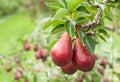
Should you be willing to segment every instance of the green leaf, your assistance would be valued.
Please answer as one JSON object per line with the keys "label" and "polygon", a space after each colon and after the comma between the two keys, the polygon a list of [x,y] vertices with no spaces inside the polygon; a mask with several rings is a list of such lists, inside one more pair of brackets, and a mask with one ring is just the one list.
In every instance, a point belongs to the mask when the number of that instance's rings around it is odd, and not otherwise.
{"label": "green leaf", "polygon": [[101,30],[100,28],[99,33],[105,34],[103,35],[108,36],[108,34],[106,30],[102,29]]}
{"label": "green leaf", "polygon": [[59,24],[63,24],[65,22],[62,20],[49,20],[49,21],[44,24],[43,23],[42,29],[44,30],[50,27],[50,26],[54,26],[52,27],[59,25]]}
{"label": "green leaf", "polygon": [[37,82],[37,75],[35,73],[33,77],[34,82]]}
{"label": "green leaf", "polygon": [[67,8],[67,5],[66,0],[59,0],[59,1],[64,8]]}
{"label": "green leaf", "polygon": [[76,20],[79,16],[80,15],[78,11],[73,11],[75,12],[72,12],[71,18],[72,20]]}
{"label": "green leaf", "polygon": [[119,63],[120,63],[120,57],[115,60]]}
{"label": "green leaf", "polygon": [[56,26],[60,24],[64,24],[64,21],[62,20],[53,20],[53,22],[52,26]]}
{"label": "green leaf", "polygon": [[72,22],[68,21],[66,21],[64,25],[64,28],[65,26],[67,33],[68,31],[68,34],[72,36],[74,32],[74,26]]}
{"label": "green leaf", "polygon": [[47,2],[45,3],[49,8],[57,10],[63,7],[58,3],[49,3]]}
{"label": "green leaf", "polygon": [[64,25],[62,24],[59,25],[54,27],[51,31],[52,34],[65,30]]}
{"label": "green leaf", "polygon": [[87,36],[86,35],[85,42],[88,49],[91,53],[94,53],[96,43],[95,42],[91,37]]}
{"label": "green leaf", "polygon": [[104,14],[102,15],[105,15],[105,19],[106,18],[110,21],[112,21],[112,13],[111,13],[109,8],[107,8],[104,10]]}
{"label": "green leaf", "polygon": [[112,73],[118,77],[119,80],[120,78],[120,73],[119,72],[115,72],[115,71]]}
{"label": "green leaf", "polygon": [[59,39],[56,39],[52,40],[49,44],[49,48],[51,49],[55,44],[58,40]]}
{"label": "green leaf", "polygon": [[84,45],[85,43],[85,37],[86,35],[84,31],[80,30],[78,32],[79,37],[81,40]]}
{"label": "green leaf", "polygon": [[77,24],[84,24],[90,21],[85,17],[79,17],[76,21]]}
{"label": "green leaf", "polygon": [[81,6],[76,9],[76,10],[80,12],[83,12],[87,14],[90,14],[88,10],[83,6]]}
{"label": "green leaf", "polygon": [[67,7],[69,11],[72,11],[78,7],[84,0],[68,0]]}
{"label": "green leaf", "polygon": [[99,34],[99,37],[106,42],[106,40],[103,36]]}
{"label": "green leaf", "polygon": [[62,9],[64,8],[60,9],[59,9],[54,16],[55,20],[57,18],[62,18],[70,14],[68,10],[66,9]]}
{"label": "green leaf", "polygon": [[53,21],[50,20],[48,21],[42,25],[42,29],[44,30],[48,28],[48,27],[52,25]]}

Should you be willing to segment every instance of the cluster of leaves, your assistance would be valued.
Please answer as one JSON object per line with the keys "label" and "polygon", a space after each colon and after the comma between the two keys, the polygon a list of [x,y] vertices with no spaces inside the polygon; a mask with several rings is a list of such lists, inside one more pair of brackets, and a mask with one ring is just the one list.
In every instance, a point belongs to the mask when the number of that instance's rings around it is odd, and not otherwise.
{"label": "cluster of leaves", "polygon": [[[72,0],[58,0],[54,2],[48,2],[46,3],[48,7],[49,6],[52,10],[52,15],[50,20],[44,24],[42,28],[45,31],[49,31],[47,32],[51,33],[51,36],[56,34],[61,33],[61,32],[66,30],[69,34],[70,36],[74,38],[76,34],[76,29],[75,31],[76,27],[75,29],[76,24],[80,24],[80,25],[89,23],[90,22],[93,20],[97,12],[97,8],[94,8],[89,5],[87,1],[79,0],[74,1]],[[93,53],[95,49],[96,42],[94,38],[90,36],[86,35],[85,31],[81,29],[79,29],[78,32],[79,36],[81,39],[83,43],[84,44],[85,44],[91,53]],[[104,28],[104,21],[102,20],[100,25],[99,28],[96,28],[97,30],[95,35],[98,36],[105,41],[105,38],[102,36],[105,35],[107,36],[107,33]],[[57,40],[52,40],[54,41],[50,42],[50,47],[52,43],[52,46],[56,41]],[[92,32],[93,30],[91,29],[87,32]],[[103,5],[101,1],[100,3],[102,5]],[[98,4],[99,2],[99,1],[97,2]],[[91,2],[94,3],[95,3],[95,2]],[[107,11],[106,13],[108,13]],[[103,16],[102,18],[104,18]]]}
{"label": "cluster of leaves", "polygon": [[[52,35],[58,34],[59,35],[58,33],[62,33],[61,32],[66,30],[71,36],[71,37],[75,37],[76,32],[75,28],[76,29],[75,27],[78,23],[79,25],[88,24],[90,22],[92,22],[97,12],[97,8],[91,6],[87,1],[79,0],[75,1],[71,0],[56,0],[58,1],[50,2],[46,2],[46,4],[50,9],[51,7],[52,12],[51,19],[43,25],[42,29],[49,32]],[[111,6],[112,5],[112,7],[118,7],[119,5],[119,1],[108,1],[108,3],[104,4],[102,1],[104,0],[99,0],[95,2],[93,1],[90,2],[93,4],[99,4],[100,6],[103,10],[102,12],[100,24],[99,23],[98,28],[94,28],[96,29],[95,36],[88,36],[84,30],[80,29],[78,31],[79,36],[84,44],[85,44],[90,52],[93,53],[95,49],[95,46],[97,42],[96,38],[100,38],[105,41],[107,40],[105,38],[109,37],[107,32],[105,28],[106,24],[106,20],[111,23],[112,21],[112,17]],[[51,42],[50,43],[50,48],[56,41],[56,39]],[[93,32],[93,29],[91,29],[87,32]],[[114,3],[116,3],[117,4],[112,4]]]}

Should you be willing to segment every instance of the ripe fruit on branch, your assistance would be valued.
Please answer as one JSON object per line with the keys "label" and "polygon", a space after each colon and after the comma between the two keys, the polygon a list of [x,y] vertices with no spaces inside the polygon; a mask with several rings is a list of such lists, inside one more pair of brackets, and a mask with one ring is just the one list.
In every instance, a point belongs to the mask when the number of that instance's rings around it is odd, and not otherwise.
{"label": "ripe fruit on branch", "polygon": [[19,80],[21,78],[22,74],[20,71],[17,71],[14,75],[14,79],[17,80]]}
{"label": "ripe fruit on branch", "polygon": [[91,55],[91,54],[87,49],[85,46],[83,46],[79,38],[78,37],[75,41],[74,45],[73,56],[73,63],[75,66],[75,67],[84,72],[87,72],[92,70],[94,66],[95,62],[96,59],[94,55]]}
{"label": "ripe fruit on branch", "polygon": [[68,62],[69,64],[72,59],[73,54],[72,53],[72,42],[71,37],[66,33],[68,32],[64,32],[61,36],[57,43],[55,44],[51,50],[51,54],[53,62],[57,65],[60,66],[64,66],[68,64]]}
{"label": "ripe fruit on branch", "polygon": [[82,76],[79,81],[79,82],[83,82],[84,78]]}
{"label": "ripe fruit on branch", "polygon": [[104,69],[100,68],[96,69],[98,70],[99,74],[104,75]]}
{"label": "ripe fruit on branch", "polygon": [[70,63],[62,67],[61,68],[64,73],[70,75],[68,74],[72,74],[76,72],[77,70],[74,66],[72,62],[72,60]]}
{"label": "ripe fruit on branch", "polygon": [[34,46],[34,51],[36,51],[40,48],[39,47],[37,43],[35,43]]}
{"label": "ripe fruit on branch", "polygon": [[38,59],[42,58],[41,50],[38,50],[35,55],[36,59]]}
{"label": "ripe fruit on branch", "polygon": [[29,80],[27,78],[23,81],[25,82],[29,82]]}
{"label": "ripe fruit on branch", "polygon": [[24,48],[24,50],[29,51],[30,49],[31,48],[29,43],[27,42],[25,42],[23,46]]}
{"label": "ripe fruit on branch", "polygon": [[35,55],[36,59],[38,59],[43,58],[44,60],[45,55],[46,57],[47,51],[44,49],[40,49],[38,50],[37,50]]}
{"label": "ripe fruit on branch", "polygon": [[101,59],[101,61],[100,65],[104,67],[105,69],[106,67],[107,61],[105,59]]}
{"label": "ripe fruit on branch", "polygon": [[103,82],[111,82],[108,78],[104,78]]}

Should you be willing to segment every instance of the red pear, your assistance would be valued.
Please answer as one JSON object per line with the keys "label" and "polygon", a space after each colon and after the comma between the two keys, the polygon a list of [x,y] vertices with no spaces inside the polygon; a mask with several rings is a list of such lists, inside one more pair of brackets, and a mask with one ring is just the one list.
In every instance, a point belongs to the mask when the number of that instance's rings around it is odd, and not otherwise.
{"label": "red pear", "polygon": [[100,68],[96,69],[98,70],[99,74],[104,75],[104,69]]}
{"label": "red pear", "polygon": [[60,66],[64,66],[68,64],[69,62],[70,64],[70,60],[71,61],[73,56],[72,51],[72,42],[71,37],[66,33],[68,32],[64,32],[61,36],[57,43],[55,44],[51,50],[51,53],[52,59],[56,65]]}
{"label": "red pear", "polygon": [[43,58],[44,59],[47,53],[47,50],[43,49],[38,49],[40,50],[37,50],[35,55],[36,59],[38,59]]}
{"label": "red pear", "polygon": [[47,54],[47,50],[43,48],[44,49],[40,49],[42,55],[45,56]]}
{"label": "red pear", "polygon": [[24,50],[29,51],[30,49],[31,48],[29,43],[27,42],[25,42],[23,46],[24,48]]}
{"label": "red pear", "polygon": [[33,47],[34,51],[37,51],[39,48],[38,44],[36,42],[34,45],[34,49]]}
{"label": "red pear", "polygon": [[100,65],[105,68],[106,68],[107,61],[105,59],[101,59],[101,61]]}
{"label": "red pear", "polygon": [[74,66],[72,62],[72,60],[70,63],[62,67],[61,68],[64,73],[69,75],[70,74],[74,74],[77,70]]}
{"label": "red pear", "polygon": [[25,82],[29,82],[29,80],[27,78],[23,81]]}
{"label": "red pear", "polygon": [[14,79],[17,80],[19,80],[21,78],[22,74],[18,71],[14,74]]}
{"label": "red pear", "polygon": [[87,49],[87,48],[83,46],[79,38],[78,37],[75,41],[74,46],[73,55],[74,53],[73,58],[73,63],[75,66],[75,67],[84,72],[87,72],[92,70],[94,66],[96,58],[93,54],[92,56],[91,54]]}
{"label": "red pear", "polygon": [[39,51],[36,51],[35,57],[37,58],[35,59],[39,59],[42,58],[41,50],[37,50]]}
{"label": "red pear", "polygon": [[107,78],[106,78],[102,81],[105,82],[112,82]]}

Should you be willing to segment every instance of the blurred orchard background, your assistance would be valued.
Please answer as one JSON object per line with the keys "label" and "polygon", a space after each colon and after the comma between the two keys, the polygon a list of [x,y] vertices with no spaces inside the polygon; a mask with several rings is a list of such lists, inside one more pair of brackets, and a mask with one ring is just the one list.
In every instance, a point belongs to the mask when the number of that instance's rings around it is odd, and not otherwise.
{"label": "blurred orchard background", "polygon": [[[83,82],[79,80],[85,73],[78,71],[75,74],[71,75],[67,75],[62,72],[59,67],[56,66],[52,61],[50,55],[50,50],[57,40],[55,37],[59,37],[57,35],[53,36],[48,32],[46,31],[38,30],[41,25],[41,22],[45,21],[45,18],[51,16],[52,10],[49,9],[45,4],[45,2],[50,1],[56,1],[54,0],[0,0],[0,82]],[[112,78],[114,82],[120,82],[120,2],[116,7],[112,7],[111,10],[113,12],[111,16],[110,17],[108,16],[109,19],[114,20],[114,22],[109,20],[104,21],[108,27],[109,28],[106,27],[107,32],[109,36],[102,36],[103,40],[102,41],[99,37],[98,40],[98,44],[97,44],[95,49],[95,53],[99,58],[95,65],[94,69],[90,72],[87,73],[84,78],[84,82],[112,82]],[[45,54],[45,56],[37,60],[36,53],[34,50],[34,46],[37,42],[37,44],[38,44],[41,51],[42,49]],[[31,48],[29,51],[25,51],[23,47],[23,46],[25,42],[28,42]],[[102,60],[103,60],[108,63],[105,66],[101,65]],[[15,75],[22,77],[18,81],[18,79]]]}

